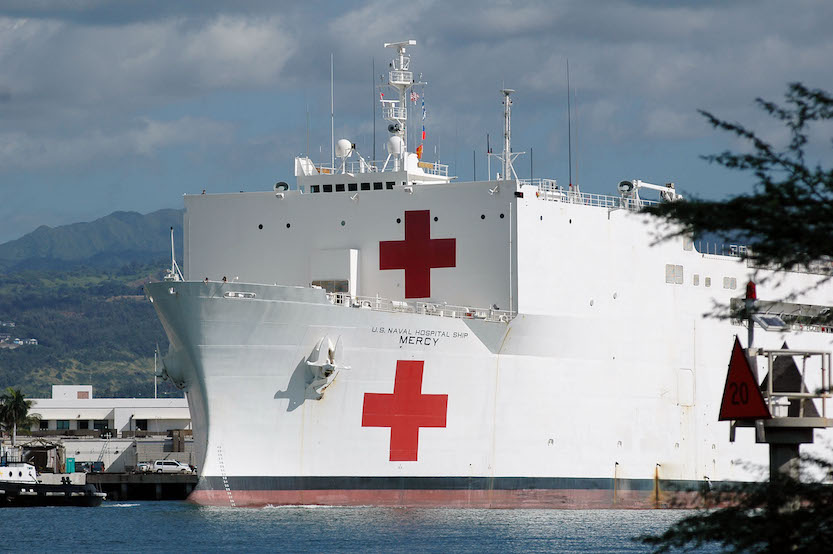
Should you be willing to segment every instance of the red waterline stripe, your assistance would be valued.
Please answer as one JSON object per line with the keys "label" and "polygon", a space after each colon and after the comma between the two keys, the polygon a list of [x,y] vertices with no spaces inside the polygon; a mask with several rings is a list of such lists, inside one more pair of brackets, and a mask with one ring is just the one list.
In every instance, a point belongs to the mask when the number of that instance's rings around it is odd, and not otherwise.
{"label": "red waterline stripe", "polygon": [[[625,509],[688,508],[698,505],[700,494],[693,491],[660,492],[658,499],[653,491],[618,491],[578,489],[543,490],[528,489],[514,490],[421,490],[231,490],[236,507],[256,507],[290,505],[367,506],[478,508],[575,509]],[[229,498],[225,490],[195,490],[188,498],[189,502],[210,506],[230,506]]]}

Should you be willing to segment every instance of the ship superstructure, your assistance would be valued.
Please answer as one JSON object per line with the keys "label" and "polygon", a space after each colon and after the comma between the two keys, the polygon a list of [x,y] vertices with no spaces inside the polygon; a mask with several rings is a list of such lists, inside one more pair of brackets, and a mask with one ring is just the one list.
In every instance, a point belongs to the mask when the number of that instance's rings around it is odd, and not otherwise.
{"label": "ship superstructure", "polygon": [[[512,167],[510,89],[503,90],[505,135],[501,180],[455,182],[445,165],[424,161],[408,147],[407,101],[415,80],[406,51],[415,41],[388,44],[396,51],[387,80],[394,94],[379,99],[390,132],[385,160],[364,160],[348,139],[337,142],[335,163],[318,164],[305,157],[295,158],[296,188],[280,183],[270,192],[186,195],[184,274],[146,288],[171,341],[164,374],[187,392],[198,452],[200,480],[192,501],[221,505],[342,504],[583,507],[661,505],[672,496],[700,490],[705,484],[751,477],[736,460],[765,461],[767,448],[744,435],[732,442],[717,416],[733,336],[746,332],[739,321],[703,317],[716,303],[727,304],[740,297],[751,274],[766,278],[768,271],[748,267],[736,250],[714,253],[683,238],[656,243],[656,221],[639,212],[645,191],[654,190],[662,201],[680,200],[673,187],[625,180],[612,197],[561,188],[554,179],[519,180]],[[780,298],[790,291],[804,291],[794,305],[824,308],[832,292],[823,268],[759,282],[758,297]],[[826,329],[792,326],[758,335],[759,346],[829,350],[832,336]]]}

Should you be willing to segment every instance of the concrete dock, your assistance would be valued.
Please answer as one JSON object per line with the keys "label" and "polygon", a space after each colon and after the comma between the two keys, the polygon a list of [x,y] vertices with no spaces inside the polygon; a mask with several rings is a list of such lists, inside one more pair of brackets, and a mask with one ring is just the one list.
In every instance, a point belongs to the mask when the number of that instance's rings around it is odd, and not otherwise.
{"label": "concrete dock", "polygon": [[97,486],[100,491],[107,493],[107,501],[142,500],[185,500],[196,485],[198,478],[196,474],[135,473],[91,473],[86,476],[86,481]]}

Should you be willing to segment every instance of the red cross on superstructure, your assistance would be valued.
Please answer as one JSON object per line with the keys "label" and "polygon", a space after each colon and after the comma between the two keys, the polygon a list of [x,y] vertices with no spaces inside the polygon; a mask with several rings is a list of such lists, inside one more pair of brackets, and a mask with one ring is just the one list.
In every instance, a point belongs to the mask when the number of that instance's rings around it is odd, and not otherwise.
{"label": "red cross on superstructure", "polygon": [[405,269],[405,298],[430,298],[430,268],[447,268],[456,266],[456,238],[430,239],[430,210],[405,211],[405,241],[380,241],[379,248],[380,270]]}
{"label": "red cross on superstructure", "polygon": [[408,361],[398,360],[396,366],[393,394],[365,393],[362,417],[362,427],[390,427],[390,461],[417,461],[419,431],[420,427],[446,427],[446,421],[448,394],[421,394],[424,361]]}

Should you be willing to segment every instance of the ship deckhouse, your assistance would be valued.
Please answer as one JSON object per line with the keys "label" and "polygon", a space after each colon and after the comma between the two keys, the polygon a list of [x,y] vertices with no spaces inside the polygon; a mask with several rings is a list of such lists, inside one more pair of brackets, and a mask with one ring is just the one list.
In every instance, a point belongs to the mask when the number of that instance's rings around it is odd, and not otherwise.
{"label": "ship deckhouse", "polygon": [[[340,139],[334,147],[334,158],[338,158],[338,163],[317,164],[307,157],[295,157],[295,174],[299,189],[310,193],[333,192],[355,192],[377,190],[390,190],[397,186],[449,183],[448,166],[444,164],[421,161],[421,148],[415,148],[413,153],[408,151],[409,129],[408,123],[409,105],[416,103],[418,96],[412,89],[425,83],[415,81],[413,73],[410,69],[410,57],[406,55],[406,48],[416,44],[415,40],[392,43],[385,43],[385,47],[395,49],[397,54],[391,62],[386,86],[380,92],[379,101],[383,118],[388,122],[388,130],[391,135],[386,143],[387,156],[384,160],[367,161],[355,150],[355,145],[346,139]],[[390,92],[386,98],[385,91]],[[356,160],[351,159],[355,153]]]}

